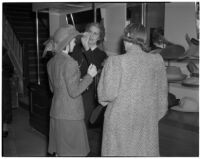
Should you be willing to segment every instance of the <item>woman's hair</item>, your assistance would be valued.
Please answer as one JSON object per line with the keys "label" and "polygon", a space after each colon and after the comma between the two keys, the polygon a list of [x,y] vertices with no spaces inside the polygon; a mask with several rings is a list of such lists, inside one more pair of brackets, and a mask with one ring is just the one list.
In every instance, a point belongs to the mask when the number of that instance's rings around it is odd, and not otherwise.
{"label": "woman's hair", "polygon": [[125,41],[127,41],[140,46],[144,51],[148,51],[149,49],[146,44],[147,36],[146,28],[141,24],[137,23],[132,23],[128,25],[127,26],[124,30],[124,34],[123,39]]}
{"label": "woman's hair", "polygon": [[103,25],[104,24],[98,23],[89,23],[86,27],[85,31],[89,31],[90,27],[94,26],[98,28],[100,30],[99,41],[98,39],[97,44],[99,44],[103,42],[104,41],[105,33],[105,29]]}

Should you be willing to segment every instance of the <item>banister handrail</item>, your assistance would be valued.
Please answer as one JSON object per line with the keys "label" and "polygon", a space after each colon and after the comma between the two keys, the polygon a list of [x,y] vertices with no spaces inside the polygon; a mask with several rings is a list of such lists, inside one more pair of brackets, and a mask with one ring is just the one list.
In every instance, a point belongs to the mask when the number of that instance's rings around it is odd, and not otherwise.
{"label": "banister handrail", "polygon": [[22,62],[23,49],[13,30],[5,15],[3,15],[3,39],[2,43],[4,47],[8,50],[8,54],[13,64],[16,69],[17,75],[18,73],[19,78],[23,79],[23,60]]}

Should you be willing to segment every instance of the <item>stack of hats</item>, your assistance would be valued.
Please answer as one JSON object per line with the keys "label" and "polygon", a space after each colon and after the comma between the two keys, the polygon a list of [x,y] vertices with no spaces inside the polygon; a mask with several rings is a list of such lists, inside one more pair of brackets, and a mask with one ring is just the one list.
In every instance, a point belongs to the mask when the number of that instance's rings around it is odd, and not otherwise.
{"label": "stack of hats", "polygon": [[173,82],[182,81],[188,76],[184,74],[183,74],[180,68],[176,66],[167,66],[166,70],[168,82]]}
{"label": "stack of hats", "polygon": [[199,104],[196,100],[191,97],[183,97],[180,101],[178,105],[176,106],[171,107],[170,109],[183,112],[199,112]]}
{"label": "stack of hats", "polygon": [[175,44],[170,44],[172,45],[168,45],[160,51],[160,54],[163,58],[164,59],[166,60],[179,59],[179,58],[184,56],[185,54],[185,50],[183,46]]}
{"label": "stack of hats", "polygon": [[185,86],[194,87],[198,87],[199,85],[199,69],[195,64],[194,62],[190,61],[187,65],[187,67],[190,73],[190,77],[185,79],[186,80],[183,80],[182,84]]}
{"label": "stack of hats", "polygon": [[198,40],[194,38],[190,38],[188,34],[187,35],[186,33],[185,38],[189,47],[188,48],[185,52],[184,55],[179,57],[179,59],[190,58],[199,58],[199,40]]}
{"label": "stack of hats", "polygon": [[188,34],[186,34],[185,37],[186,41],[188,45],[189,46],[187,50],[182,46],[177,44],[169,43],[168,44],[165,48],[161,49],[161,51],[159,52],[163,58],[163,59],[168,60],[177,59],[181,60],[187,58],[199,58],[199,40],[198,40],[194,38],[190,38]]}

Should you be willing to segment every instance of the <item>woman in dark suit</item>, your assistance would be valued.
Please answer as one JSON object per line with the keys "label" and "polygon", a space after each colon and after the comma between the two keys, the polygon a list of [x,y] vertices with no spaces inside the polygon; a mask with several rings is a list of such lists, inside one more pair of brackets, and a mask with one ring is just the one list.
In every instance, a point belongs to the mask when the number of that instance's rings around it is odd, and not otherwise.
{"label": "woman in dark suit", "polygon": [[87,125],[89,125],[89,119],[92,112],[98,103],[97,102],[97,92],[96,90],[99,76],[104,62],[107,57],[106,53],[102,50],[99,47],[100,43],[101,45],[104,39],[105,33],[105,31],[103,25],[98,23],[91,23],[86,26],[86,28],[85,32],[83,35],[80,41],[80,45],[76,45],[72,54],[71,55],[79,64],[80,69],[81,73],[81,77],[82,77],[87,73],[87,69],[90,64],[94,64],[97,68],[98,72],[98,74],[95,78],[95,79],[85,92],[83,94],[83,98],[85,113],[85,120]]}

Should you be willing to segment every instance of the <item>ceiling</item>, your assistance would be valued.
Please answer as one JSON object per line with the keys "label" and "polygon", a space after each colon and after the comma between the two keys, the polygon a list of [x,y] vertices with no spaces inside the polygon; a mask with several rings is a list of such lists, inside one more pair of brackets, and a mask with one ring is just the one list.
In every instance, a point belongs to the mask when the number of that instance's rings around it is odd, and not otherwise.
{"label": "ceiling", "polygon": [[42,3],[38,2],[40,3],[33,3],[32,7],[33,11],[46,12],[60,13],[67,14],[75,13],[84,11],[89,10],[91,10],[95,8],[103,8],[115,6],[121,4],[119,3],[106,3],[83,2],[52,2]]}

